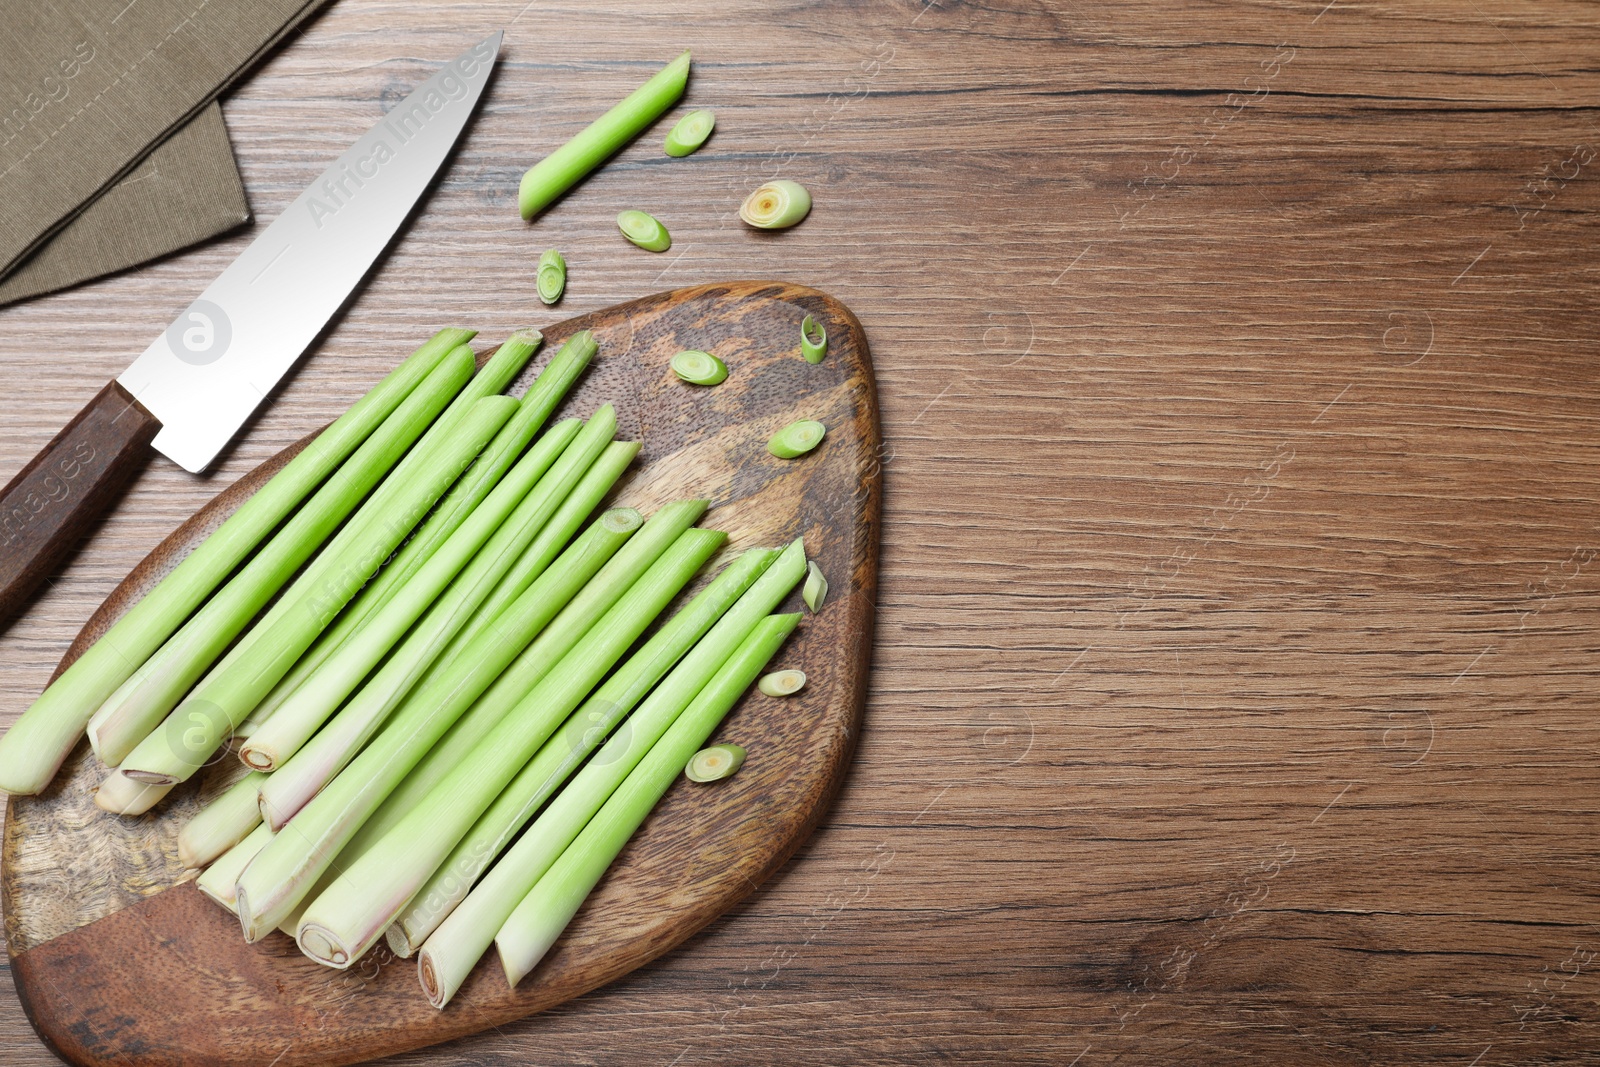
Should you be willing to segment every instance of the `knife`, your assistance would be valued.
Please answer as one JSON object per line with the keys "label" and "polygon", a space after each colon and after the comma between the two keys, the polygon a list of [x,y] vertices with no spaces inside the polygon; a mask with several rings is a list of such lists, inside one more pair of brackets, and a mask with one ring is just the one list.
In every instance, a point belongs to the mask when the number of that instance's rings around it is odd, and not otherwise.
{"label": "knife", "polygon": [[96,517],[113,505],[126,483],[147,461],[152,448],[194,474],[204,471],[347,301],[425,192],[474,112],[498,57],[503,30],[467,49],[402,101],[331,165],[206,288],[126,370],[107,386],[0,491],[0,626],[20,612],[40,583],[68,556]]}

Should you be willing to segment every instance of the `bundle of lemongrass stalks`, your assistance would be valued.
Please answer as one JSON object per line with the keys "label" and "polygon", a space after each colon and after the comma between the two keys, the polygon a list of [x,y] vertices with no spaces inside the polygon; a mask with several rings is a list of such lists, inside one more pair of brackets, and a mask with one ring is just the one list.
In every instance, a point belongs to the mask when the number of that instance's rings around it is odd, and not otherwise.
{"label": "bundle of lemongrass stalks", "polygon": [[400,955],[418,954],[423,989],[442,1008],[494,941],[513,985],[536,965],[669,786],[771,659],[800,616],[772,614],[808,573],[803,545],[745,551],[670,615],[665,614],[728,538],[697,526],[707,501],[676,501],[646,517],[626,506],[595,513],[637,454],[638,444],[614,441],[616,416],[609,404],[588,417],[545,425],[597,350],[589,332],[571,337],[518,400],[502,394],[541,343],[531,330],[513,335],[477,372],[468,330],[442,330],[288,463],[49,687],[0,742],[0,788],[17,794],[41,791],[84,733],[108,772],[95,798],[110,813],[140,815],[235,742],[248,772],[182,828],[178,851],[204,893],[238,915],[248,942],[283,928],[313,960],[344,969],[385,937]]}

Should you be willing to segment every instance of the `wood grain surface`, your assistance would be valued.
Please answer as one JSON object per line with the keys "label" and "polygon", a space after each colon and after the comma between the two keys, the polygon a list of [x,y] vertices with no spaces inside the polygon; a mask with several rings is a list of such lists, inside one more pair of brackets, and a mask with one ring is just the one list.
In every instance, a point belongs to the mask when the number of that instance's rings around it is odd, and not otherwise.
{"label": "wood grain surface", "polygon": [[[645,823],[536,973],[509,989],[492,952],[443,1012],[427,1003],[411,964],[380,947],[349,971],[334,971],[305,958],[285,934],[245,945],[237,921],[189,885],[178,856],[178,832],[200,807],[240,778],[244,766],[222,751],[212,765],[143,818],[116,819],[99,812],[92,797],[106,773],[84,742],[40,796],[12,798],[6,810],[3,870],[6,940],[17,991],[41,1036],[75,1065],[113,1067],[133,1059],[192,1067],[315,1067],[363,1061],[481,1031],[558,1004],[627,973],[680,943],[756,890],[810,836],[846,777],[861,724],[875,606],[881,496],[880,439],[871,365],[862,327],[849,310],[816,289],[748,281],[689,287],[629,302],[547,328],[547,356],[578,330],[592,330],[600,352],[557,414],[584,414],[614,402],[619,438],[643,443],[637,462],[612,499],[650,514],[673,499],[706,498],[712,505],[701,525],[726,532],[727,544],[676,602],[695,596],[719,569],[750,548],[805,540],[808,556],[833,578],[827,602],[786,642],[777,662],[807,671],[805,691],[783,701],[747,694],[716,736],[746,743],[753,757],[730,784],[709,790],[680,781]],[[300,449],[296,444],[241,479],[167,538],[113,592],[67,652],[73,660]],[[764,448],[771,433],[804,415],[830,427],[825,446],[795,461],[775,459]],[[669,360],[685,347],[714,352],[730,366],[730,378],[714,390],[688,386],[669,373]],[[810,314],[829,334],[828,357],[818,366],[799,358],[799,325]],[[537,359],[508,391],[522,394],[546,359]],[[784,606],[801,608],[798,590]]]}
{"label": "wood grain surface", "polygon": [[[256,217],[269,221],[330,158],[461,42],[506,25],[506,62],[450,173],[367,290],[208,480],[154,464],[45,598],[0,639],[0,698],[12,709],[38,691],[74,632],[130,566],[221,486],[343,408],[420,333],[463,320],[493,335],[548,320],[532,295],[537,254],[557,245],[572,267],[563,316],[697,280],[778,276],[824,288],[857,311],[873,344],[886,432],[884,557],[867,724],[845,792],[795,864],[684,946],[618,983],[497,1031],[387,1061],[404,1067],[512,1064],[908,1063],[940,1058],[1018,1064],[1581,1064],[1600,1046],[1600,895],[1597,891],[1600,400],[1596,355],[1600,11],[1577,2],[962,2],[413,4],[340,0],[224,104]],[[14,472],[227,263],[249,231],[140,271],[0,312],[0,473]],[[667,161],[655,132],[529,227],[515,216],[519,172],[683,46],[697,54],[687,106],[715,108],[719,128],[697,156]],[[817,205],[802,227],[776,236],[745,232],[734,213],[749,188],[779,174],[808,184]],[[676,240],[662,257],[624,245],[611,220],[631,206],[657,213]],[[0,1010],[0,1058],[23,1067],[52,1063],[14,1003]]]}

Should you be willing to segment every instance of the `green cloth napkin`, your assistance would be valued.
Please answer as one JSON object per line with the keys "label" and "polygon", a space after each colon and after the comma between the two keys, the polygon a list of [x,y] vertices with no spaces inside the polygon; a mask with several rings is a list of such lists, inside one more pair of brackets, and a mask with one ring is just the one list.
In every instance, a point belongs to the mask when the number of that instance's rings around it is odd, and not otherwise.
{"label": "green cloth napkin", "polygon": [[250,214],[218,103],[209,104],[199,115],[158,145],[131,174],[106,190],[0,282],[0,305],[64,288],[171,253],[249,221]]}
{"label": "green cloth napkin", "polygon": [[247,210],[214,98],[328,0],[16,0],[0,2],[0,163],[0,303],[60,287],[168,252],[237,224]]}

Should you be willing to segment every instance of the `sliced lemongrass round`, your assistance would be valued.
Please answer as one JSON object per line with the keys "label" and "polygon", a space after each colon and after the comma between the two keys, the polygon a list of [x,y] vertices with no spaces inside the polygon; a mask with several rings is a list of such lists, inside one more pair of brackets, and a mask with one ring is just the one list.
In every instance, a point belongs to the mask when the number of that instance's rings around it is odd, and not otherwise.
{"label": "sliced lemongrass round", "polygon": [[667,250],[671,245],[671,237],[664,225],[646,212],[631,209],[621,212],[617,217],[617,224],[623,235],[632,243],[649,251],[658,252]]}
{"label": "sliced lemongrass round", "polygon": [[812,420],[797,420],[775,433],[768,443],[768,451],[777,458],[793,459],[808,453],[819,445],[826,434],[826,428],[822,423]]}
{"label": "sliced lemongrass round", "polygon": [[802,589],[802,598],[812,613],[818,613],[825,602],[829,587],[826,579],[817,563],[811,560],[808,564],[807,576]]}
{"label": "sliced lemongrass round", "polygon": [[682,157],[694,153],[707,139],[715,127],[715,118],[713,112],[706,110],[695,110],[682,117],[668,134],[664,143],[665,154],[672,157]]}
{"label": "sliced lemongrass round", "polygon": [[794,226],[805,218],[812,206],[812,200],[808,191],[798,183],[787,180],[776,180],[764,184],[749,195],[740,207],[739,214],[745,223],[760,229],[782,229]]}
{"label": "sliced lemongrass round", "polygon": [[827,350],[827,334],[825,328],[810,315],[806,315],[801,324],[801,351],[804,358],[811,364],[818,364],[825,358]]}
{"label": "sliced lemongrass round", "polygon": [[730,777],[739,770],[746,758],[746,750],[735,744],[720,744],[699,751],[690,759],[685,769],[685,774],[690,780],[701,783],[712,782]]}
{"label": "sliced lemongrass round", "polygon": [[796,669],[787,669],[781,671],[769,673],[760,678],[758,682],[758,690],[769,697],[784,697],[796,693],[806,685],[807,677],[803,671]]}
{"label": "sliced lemongrass round", "polygon": [[681,380],[694,384],[705,386],[714,386],[725,380],[728,375],[728,369],[722,360],[707,352],[695,350],[685,350],[677,353],[671,360],[671,369]]}
{"label": "sliced lemongrass round", "polygon": [[545,251],[539,259],[536,280],[536,286],[539,297],[544,304],[553,305],[562,297],[566,282],[567,268],[563,255],[559,250],[553,248]]}

